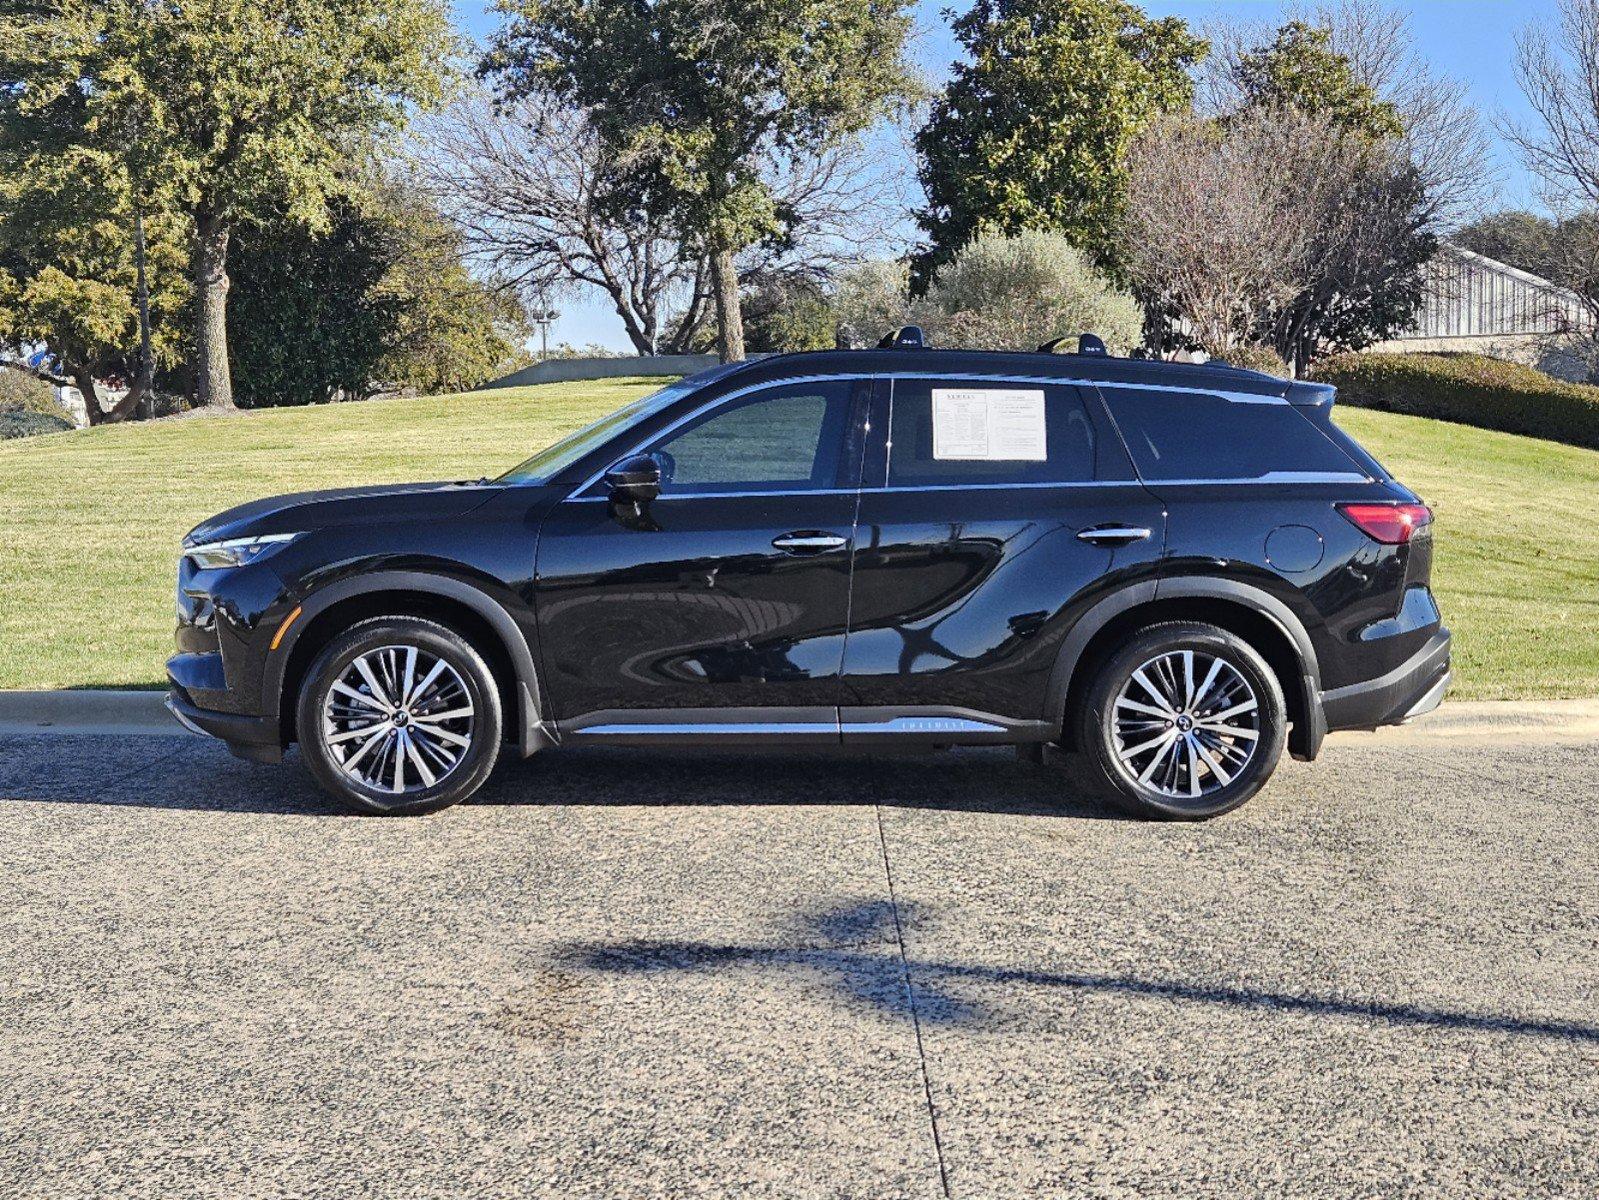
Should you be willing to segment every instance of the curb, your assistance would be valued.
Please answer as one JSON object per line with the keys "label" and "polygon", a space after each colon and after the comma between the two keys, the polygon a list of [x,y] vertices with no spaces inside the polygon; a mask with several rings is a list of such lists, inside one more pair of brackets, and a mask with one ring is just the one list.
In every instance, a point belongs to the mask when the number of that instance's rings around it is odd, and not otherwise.
{"label": "curb", "polygon": [[1496,742],[1540,743],[1580,741],[1599,741],[1599,699],[1531,701],[1446,701],[1439,709],[1407,725],[1385,727],[1368,734],[1333,734],[1333,739],[1372,737],[1394,742],[1458,742],[1463,739]]}
{"label": "curb", "polygon": [[165,691],[97,690],[57,690],[53,691],[0,691],[0,734],[120,735],[133,734],[172,736],[186,733],[165,707]]}

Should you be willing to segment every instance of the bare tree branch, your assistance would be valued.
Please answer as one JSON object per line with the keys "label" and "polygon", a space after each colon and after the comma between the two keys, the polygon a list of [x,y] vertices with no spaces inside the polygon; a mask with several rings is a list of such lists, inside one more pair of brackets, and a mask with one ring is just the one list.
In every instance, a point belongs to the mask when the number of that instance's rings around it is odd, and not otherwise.
{"label": "bare tree branch", "polygon": [[[478,271],[540,304],[559,294],[595,289],[606,295],[638,353],[681,353],[700,341],[710,314],[710,276],[699,240],[639,210],[617,211],[612,184],[630,168],[609,155],[586,113],[555,97],[538,93],[499,103],[480,91],[466,96],[441,114],[420,119],[406,156],[410,173],[460,229],[469,259]],[[893,127],[804,156],[769,154],[756,163],[774,194],[781,233],[742,252],[735,266],[741,280],[779,272],[825,276],[833,267],[858,255],[862,242],[897,248],[911,205],[909,172],[897,156]]]}
{"label": "bare tree branch", "polygon": [[1433,250],[1434,211],[1401,147],[1342,131],[1330,118],[1253,105],[1223,121],[1171,118],[1148,129],[1130,151],[1129,199],[1124,241],[1130,272],[1155,313],[1178,318],[1184,334],[1213,354],[1225,355],[1252,343],[1269,342],[1280,356],[1301,366],[1328,344],[1359,343],[1408,316],[1408,305],[1419,292],[1419,266]]}
{"label": "bare tree branch", "polygon": [[1463,222],[1491,200],[1496,176],[1491,168],[1488,132],[1479,113],[1470,102],[1468,82],[1441,75],[1418,51],[1409,16],[1379,0],[1324,0],[1318,3],[1289,3],[1275,19],[1259,18],[1207,24],[1203,31],[1214,49],[1200,70],[1197,105],[1205,115],[1218,116],[1236,111],[1245,100],[1240,81],[1239,65],[1245,53],[1272,40],[1278,24],[1295,20],[1330,32],[1330,48],[1346,60],[1355,79],[1398,110],[1404,131],[1399,140],[1432,200],[1435,218],[1442,228]]}

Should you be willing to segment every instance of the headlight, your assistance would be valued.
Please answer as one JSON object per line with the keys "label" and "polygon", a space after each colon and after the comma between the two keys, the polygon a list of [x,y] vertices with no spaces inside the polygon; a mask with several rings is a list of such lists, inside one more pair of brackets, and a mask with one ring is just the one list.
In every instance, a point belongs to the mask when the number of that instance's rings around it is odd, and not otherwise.
{"label": "headlight", "polygon": [[193,560],[200,569],[211,569],[243,566],[264,557],[299,537],[299,532],[218,541],[186,548],[183,555]]}

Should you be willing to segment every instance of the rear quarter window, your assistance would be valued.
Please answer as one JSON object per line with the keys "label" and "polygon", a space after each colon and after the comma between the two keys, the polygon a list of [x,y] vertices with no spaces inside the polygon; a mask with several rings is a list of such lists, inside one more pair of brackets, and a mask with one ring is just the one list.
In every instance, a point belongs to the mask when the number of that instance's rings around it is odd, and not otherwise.
{"label": "rear quarter window", "polygon": [[1139,474],[1148,481],[1255,481],[1278,478],[1288,481],[1300,475],[1336,475],[1364,481],[1367,472],[1292,405],[1279,401],[1236,400],[1222,395],[1101,386],[1101,393],[1125,440]]}

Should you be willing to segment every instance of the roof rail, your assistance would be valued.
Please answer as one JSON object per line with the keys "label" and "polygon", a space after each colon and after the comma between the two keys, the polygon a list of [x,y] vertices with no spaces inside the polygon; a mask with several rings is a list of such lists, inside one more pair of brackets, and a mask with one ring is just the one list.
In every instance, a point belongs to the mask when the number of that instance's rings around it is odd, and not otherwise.
{"label": "roof rail", "polygon": [[1069,335],[1055,338],[1039,346],[1037,352],[1047,354],[1064,353],[1075,353],[1081,355],[1107,356],[1108,352],[1102,339],[1093,333],[1082,333],[1076,337],[1077,347],[1075,351],[1063,351],[1062,347],[1073,339]]}
{"label": "roof rail", "polygon": [[917,349],[924,348],[925,342],[922,328],[912,325],[908,325],[888,332],[877,344],[878,349],[907,348]]}

